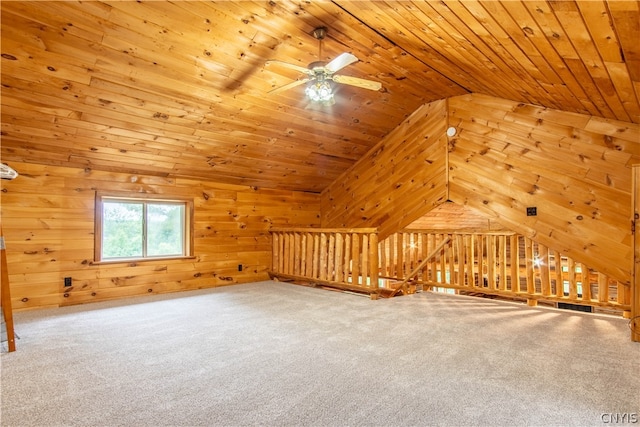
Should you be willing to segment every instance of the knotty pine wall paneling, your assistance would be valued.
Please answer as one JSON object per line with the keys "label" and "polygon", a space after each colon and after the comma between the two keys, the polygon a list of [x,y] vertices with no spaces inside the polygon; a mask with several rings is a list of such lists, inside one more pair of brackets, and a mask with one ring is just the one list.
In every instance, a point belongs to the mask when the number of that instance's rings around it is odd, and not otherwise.
{"label": "knotty pine wall paneling", "polygon": [[[196,180],[178,179],[22,163],[10,163],[21,175],[13,181],[2,181],[1,215],[6,241],[12,299],[15,310],[49,306],[59,306],[148,294],[214,287],[269,279],[267,272],[271,265],[271,226],[296,226],[311,227],[320,225],[320,199],[318,194],[278,190],[266,190],[245,186],[214,183]],[[194,198],[194,259],[93,264],[94,232],[94,203],[96,191],[123,191],[141,195],[156,194]],[[63,287],[63,277],[73,277],[73,287]],[[241,263],[243,271],[237,271]]]}
{"label": "knotty pine wall paneling", "polygon": [[446,172],[446,99],[421,106],[402,123],[321,193],[322,227],[378,227],[380,240],[408,225],[447,199]]}
{"label": "knotty pine wall paneling", "polygon": [[[640,126],[636,124],[550,109],[477,94],[449,98],[449,124],[458,128],[458,134],[449,142],[449,197],[453,202],[465,205],[508,228],[625,282],[630,282],[632,260],[631,208],[632,164],[640,164]],[[537,216],[527,216],[526,207],[537,207]]]}

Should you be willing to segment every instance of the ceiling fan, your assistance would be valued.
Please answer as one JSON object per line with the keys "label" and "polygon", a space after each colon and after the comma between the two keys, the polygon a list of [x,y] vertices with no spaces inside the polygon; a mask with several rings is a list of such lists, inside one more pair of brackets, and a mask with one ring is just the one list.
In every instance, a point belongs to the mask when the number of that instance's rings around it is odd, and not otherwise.
{"label": "ceiling fan", "polygon": [[[328,63],[321,61],[312,62],[307,68],[298,65],[276,60],[271,60],[267,61],[266,65],[275,64],[298,71],[306,75],[283,86],[273,89],[267,93],[276,93],[293,88],[302,84],[309,83],[305,89],[305,94],[313,101],[333,104],[333,90],[330,82],[349,85],[371,90],[379,90],[382,86],[380,82],[373,81],[350,76],[335,74],[338,71],[353,63],[357,62],[358,58],[352,54],[345,52],[336,57]],[[322,41],[325,37],[327,31],[326,27],[319,27],[314,30],[312,34],[319,42],[319,58],[322,58]]]}

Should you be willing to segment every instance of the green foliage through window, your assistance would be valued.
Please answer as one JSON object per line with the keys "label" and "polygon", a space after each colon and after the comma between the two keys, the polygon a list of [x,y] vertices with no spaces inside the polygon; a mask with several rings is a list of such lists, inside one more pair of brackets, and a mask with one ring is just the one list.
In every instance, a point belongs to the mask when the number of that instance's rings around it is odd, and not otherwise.
{"label": "green foliage through window", "polygon": [[186,221],[186,203],[175,202],[138,201],[134,200],[102,198],[102,202],[101,247],[101,259],[106,260],[122,258],[126,259],[135,258],[183,256],[187,255],[186,246],[187,238]]}

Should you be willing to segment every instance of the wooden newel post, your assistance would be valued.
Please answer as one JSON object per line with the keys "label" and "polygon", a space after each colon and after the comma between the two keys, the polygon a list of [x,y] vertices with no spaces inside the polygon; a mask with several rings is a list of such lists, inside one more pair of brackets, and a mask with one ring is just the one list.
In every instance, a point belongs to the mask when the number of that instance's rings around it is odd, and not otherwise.
{"label": "wooden newel post", "polygon": [[7,268],[7,262],[5,244],[1,226],[0,227],[0,257],[1,261],[0,266],[0,304],[2,308],[3,321],[6,328],[8,347],[8,351],[12,352],[16,350],[12,307],[11,302],[8,273]]}

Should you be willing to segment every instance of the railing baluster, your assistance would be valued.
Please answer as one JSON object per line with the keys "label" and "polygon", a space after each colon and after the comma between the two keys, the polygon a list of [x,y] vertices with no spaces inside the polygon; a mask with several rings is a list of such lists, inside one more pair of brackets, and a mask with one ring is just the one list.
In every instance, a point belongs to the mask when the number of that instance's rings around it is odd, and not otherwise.
{"label": "railing baluster", "polygon": [[468,282],[467,286],[471,288],[476,287],[476,280],[475,278],[477,273],[476,254],[476,236],[472,234],[473,235],[469,235],[469,239],[467,248],[467,252],[469,257],[468,264]]}
{"label": "railing baluster", "polygon": [[526,271],[525,275],[526,279],[526,285],[527,293],[531,295],[535,294],[535,281],[533,245],[533,241],[525,236],[525,261]]}
{"label": "railing baluster", "polygon": [[368,257],[369,255],[368,238],[368,234],[361,234],[362,242],[362,250],[360,251],[361,257],[361,272],[360,274],[362,278],[362,285],[367,286],[366,279],[369,273],[368,269],[369,265]]}
{"label": "railing baluster", "polygon": [[344,259],[343,263],[344,279],[345,282],[349,282],[351,275],[352,254],[351,249],[352,235],[347,233],[346,232],[344,238],[345,242]]}
{"label": "railing baluster", "polygon": [[564,272],[563,259],[561,255],[558,251],[554,251],[554,262],[556,286],[555,292],[555,296],[559,298],[564,297]]}
{"label": "railing baluster", "polygon": [[343,278],[343,269],[344,265],[343,260],[343,248],[344,244],[343,239],[343,233],[336,233],[335,240],[335,258],[334,262],[335,270],[335,280],[338,282],[342,282]]}
{"label": "railing baluster", "polygon": [[352,233],[352,269],[351,267],[352,275],[352,282],[356,285],[360,283],[360,235],[356,233]]}
{"label": "railing baluster", "polygon": [[608,276],[602,273],[598,272],[597,274],[598,278],[598,301],[602,303],[607,303],[609,300],[609,281]]}
{"label": "railing baluster", "polygon": [[577,301],[578,292],[577,288],[576,271],[576,265],[572,258],[568,258],[568,281],[569,283],[568,298],[573,301]]}
{"label": "railing baluster", "polygon": [[378,282],[379,280],[379,274],[378,261],[379,257],[378,248],[378,237],[377,233],[370,233],[369,236],[369,253],[370,269],[369,267],[370,286],[371,288],[377,290],[379,286]]}
{"label": "railing baluster", "polygon": [[551,296],[550,268],[549,263],[549,252],[547,247],[541,244],[538,244],[538,258],[539,262],[538,267],[540,272],[541,290],[542,295],[547,296]]}
{"label": "railing baluster", "polygon": [[334,266],[335,258],[335,244],[336,240],[335,237],[335,233],[329,233],[328,238],[328,250],[326,264],[327,262],[327,273],[326,280],[331,280],[331,281],[335,280],[335,270]]}
{"label": "railing baluster", "polygon": [[293,233],[293,252],[294,250],[293,259],[293,275],[300,275],[300,268],[302,251],[301,250],[301,238],[300,233],[295,232],[297,233]]}
{"label": "railing baluster", "polygon": [[404,258],[404,233],[397,233],[396,250],[396,259],[397,263],[396,268],[397,273],[400,277],[404,277],[407,272],[406,271]]}
{"label": "railing baluster", "polygon": [[501,292],[506,290],[507,274],[507,240],[505,235],[501,235],[497,236],[498,240],[498,279],[498,288]]}
{"label": "railing baluster", "polygon": [[279,246],[281,233],[275,232],[272,235],[272,270],[275,272],[281,272],[280,263],[281,258],[280,245]]}
{"label": "railing baluster", "polygon": [[487,270],[488,288],[492,290],[496,290],[496,262],[495,258],[496,254],[496,240],[494,235],[488,235],[487,238],[487,243],[486,247],[487,249]]}

